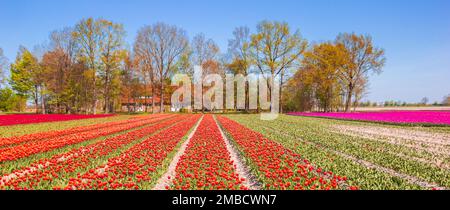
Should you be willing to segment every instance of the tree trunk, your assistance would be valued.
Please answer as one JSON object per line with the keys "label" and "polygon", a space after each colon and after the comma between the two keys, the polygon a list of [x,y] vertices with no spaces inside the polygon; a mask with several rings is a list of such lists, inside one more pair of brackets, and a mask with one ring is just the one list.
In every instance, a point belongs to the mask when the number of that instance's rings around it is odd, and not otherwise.
{"label": "tree trunk", "polygon": [[85,109],[85,113],[87,116],[89,109],[89,103],[90,101],[88,99],[88,93],[87,95],[88,90],[89,89],[85,88],[85,96],[83,101],[83,105]]}
{"label": "tree trunk", "polygon": [[147,100],[147,94],[148,96],[147,91],[147,81],[145,71],[144,72],[144,101],[145,109],[145,113],[148,113],[148,106],[147,102],[146,98]]}
{"label": "tree trunk", "polygon": [[35,87],[35,92],[34,97],[35,107],[36,111],[35,109],[36,114],[39,114],[38,105],[38,88],[36,84]]}
{"label": "tree trunk", "polygon": [[257,108],[257,112],[259,115],[260,111],[260,100],[259,93],[260,95],[259,88],[257,88],[257,105],[256,103]]}
{"label": "tree trunk", "polygon": [[109,104],[109,113],[115,113],[114,102],[114,100],[112,100]]}
{"label": "tree trunk", "polygon": [[350,110],[351,101],[352,97],[353,89],[353,85],[351,82],[348,86],[348,90],[345,106],[345,112],[349,112]]}
{"label": "tree trunk", "polygon": [[191,90],[194,90],[194,94],[191,94],[191,105],[190,109],[192,110],[190,110],[193,114],[195,110],[195,86],[193,82],[191,85]]}
{"label": "tree trunk", "polygon": [[164,86],[163,77],[161,76],[160,82],[161,82],[160,101],[160,113],[164,113]]}
{"label": "tree trunk", "polygon": [[247,80],[245,83],[245,110],[247,114],[249,111],[249,101],[250,100],[249,96],[250,98],[249,93],[249,84]]}
{"label": "tree trunk", "polygon": [[104,101],[105,99],[104,104],[105,102],[104,107],[104,111],[107,115],[110,111],[110,107],[109,109],[110,104],[109,99],[109,70],[107,66],[106,75],[105,81],[104,96]]}
{"label": "tree trunk", "polygon": [[41,102],[42,114],[46,114],[45,100],[43,92],[43,88],[41,86]]}
{"label": "tree trunk", "polygon": [[105,97],[104,111],[107,115],[110,111],[109,108],[109,100],[107,96],[105,96]]}
{"label": "tree trunk", "polygon": [[147,97],[148,99],[147,95],[145,96],[144,97],[144,101],[145,109],[145,113],[148,113],[148,108]]}
{"label": "tree trunk", "polygon": [[155,111],[155,85],[153,81],[152,83],[152,112],[154,115]]}
{"label": "tree trunk", "polygon": [[283,113],[283,105],[282,107],[283,103],[282,101],[283,97],[282,93],[283,87],[284,71],[285,70],[282,70],[281,75],[280,87],[278,88],[280,88],[279,95],[279,113]]}
{"label": "tree trunk", "polygon": [[67,114],[71,112],[69,107],[66,103],[65,108],[66,109],[65,112]]}
{"label": "tree trunk", "polygon": [[96,109],[98,101],[96,98],[97,97],[94,97],[94,101],[93,105],[92,110],[93,115],[96,115]]}
{"label": "tree trunk", "polygon": [[93,72],[93,97],[92,112],[95,116],[96,113],[96,109],[98,101],[97,98],[97,93],[96,82],[96,78],[95,69]]}
{"label": "tree trunk", "polygon": [[129,115],[131,111],[130,108],[130,97],[127,93],[127,109]]}
{"label": "tree trunk", "polygon": [[359,95],[357,94],[355,94],[355,99],[353,103],[353,112],[356,112],[356,110],[358,106],[359,100],[358,101]]}
{"label": "tree trunk", "polygon": [[61,108],[60,100],[58,96],[57,101],[57,112],[58,114],[62,113]]}
{"label": "tree trunk", "polygon": [[202,80],[201,87],[201,107],[202,105],[201,110],[203,114],[205,112],[204,107],[203,91],[204,88],[203,83],[203,82]]}
{"label": "tree trunk", "polygon": [[109,92],[108,88],[105,88],[105,106],[104,110],[106,114],[109,113],[111,112],[109,111],[111,111],[109,106],[110,106]]}
{"label": "tree trunk", "polygon": [[[272,92],[273,88],[271,84],[271,83],[274,84],[275,80],[274,73],[270,74],[272,75],[271,78],[267,78],[266,82],[267,84],[268,96],[267,96],[269,101],[270,99],[270,101],[269,105],[270,103],[269,111],[273,110],[272,109],[273,104],[274,102],[272,100]],[[272,81],[269,80],[272,78]]]}
{"label": "tree trunk", "polygon": [[137,102],[135,101],[137,101],[136,97],[134,97],[133,110],[133,112],[136,112],[136,108]]}

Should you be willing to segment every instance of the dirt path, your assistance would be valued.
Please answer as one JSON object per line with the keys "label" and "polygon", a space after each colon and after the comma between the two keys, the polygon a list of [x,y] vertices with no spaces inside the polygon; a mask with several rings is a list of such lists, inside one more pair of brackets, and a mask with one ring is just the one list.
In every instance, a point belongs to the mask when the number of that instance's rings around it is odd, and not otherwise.
{"label": "dirt path", "polygon": [[180,160],[182,155],[184,154],[189,143],[192,138],[197,130],[198,127],[202,121],[204,116],[202,116],[202,117],[197,123],[194,128],[191,132],[188,137],[183,143],[180,148],[175,155],[170,164],[165,174],[160,177],[157,182],[153,190],[166,190],[166,187],[168,187],[172,184],[172,180],[176,175],[176,168]]}
{"label": "dirt path", "polygon": [[217,120],[216,116],[214,116],[214,119],[222,136],[223,140],[224,140],[231,159],[235,165],[235,168],[236,172],[239,176],[240,177],[246,179],[243,183],[244,186],[251,190],[259,190],[262,186],[257,182],[257,178],[251,174],[251,172],[250,168],[246,165],[237,149],[227,137],[224,132],[222,128],[219,124]]}

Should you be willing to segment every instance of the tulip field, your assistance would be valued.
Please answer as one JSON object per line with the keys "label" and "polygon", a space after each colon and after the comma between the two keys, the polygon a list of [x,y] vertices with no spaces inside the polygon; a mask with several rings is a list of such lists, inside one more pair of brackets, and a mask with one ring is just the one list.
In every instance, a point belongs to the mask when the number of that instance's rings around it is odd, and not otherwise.
{"label": "tulip field", "polygon": [[374,112],[340,113],[290,113],[291,115],[302,116],[307,116],[320,117],[340,119],[349,120],[354,120],[376,122],[390,123],[401,124],[414,124],[437,125],[450,125],[450,111],[385,111],[383,112]]}
{"label": "tulip field", "polygon": [[[170,114],[97,116],[93,117],[65,116],[43,116],[11,115],[0,116],[0,175],[0,190],[407,190],[411,189],[426,190],[441,190],[450,189],[450,126],[446,126],[449,119],[448,112],[407,112],[390,113],[342,114],[334,113],[326,116],[301,113],[279,116],[276,120],[264,121],[256,114]],[[390,124],[380,123],[381,119],[387,119]],[[8,122],[15,116],[19,118],[13,122]]]}
{"label": "tulip field", "polygon": [[46,122],[65,121],[81,119],[100,118],[113,116],[111,115],[69,115],[55,114],[49,115],[29,114],[15,114],[11,115],[4,115],[0,117],[0,126],[14,125],[21,124],[29,124]]}

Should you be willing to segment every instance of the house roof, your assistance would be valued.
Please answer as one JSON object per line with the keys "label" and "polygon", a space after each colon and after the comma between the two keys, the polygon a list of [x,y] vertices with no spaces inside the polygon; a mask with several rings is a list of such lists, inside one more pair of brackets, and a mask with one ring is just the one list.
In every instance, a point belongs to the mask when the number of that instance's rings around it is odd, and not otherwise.
{"label": "house roof", "polygon": [[[122,98],[121,101],[122,104],[136,104],[134,103],[142,104],[152,104],[152,97],[140,97],[136,99],[132,98],[128,99],[126,98]],[[160,97],[155,97],[155,103],[160,103]]]}

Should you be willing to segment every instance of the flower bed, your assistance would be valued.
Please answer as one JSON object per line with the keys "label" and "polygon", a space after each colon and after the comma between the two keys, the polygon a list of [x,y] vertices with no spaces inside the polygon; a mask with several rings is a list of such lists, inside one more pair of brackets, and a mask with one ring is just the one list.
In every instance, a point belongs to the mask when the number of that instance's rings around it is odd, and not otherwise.
{"label": "flower bed", "polygon": [[17,170],[8,175],[4,175],[0,180],[0,189],[4,188],[19,189],[48,189],[57,188],[58,181],[64,183],[64,179],[79,172],[96,166],[96,163],[103,161],[109,157],[117,155],[124,147],[143,138],[166,128],[183,119],[183,117],[179,116],[168,120],[162,120],[157,123],[117,136],[106,139],[97,143],[71,150],[70,152],[59,154],[49,158],[45,158],[33,163],[29,166],[19,170]]}
{"label": "flower bed", "polygon": [[163,162],[167,157],[176,147],[183,138],[199,119],[199,115],[194,115],[183,121],[135,145],[119,156],[109,159],[105,165],[100,166],[95,169],[91,169],[85,173],[69,179],[69,184],[63,189],[95,189],[99,190],[118,189],[149,189],[153,183],[157,180],[159,171],[163,166]]}
{"label": "flower bed", "polygon": [[40,141],[33,141],[22,144],[15,146],[6,147],[0,148],[0,163],[4,161],[10,161],[29,156],[35,154],[49,151],[66,146],[71,145],[92,139],[98,138],[103,136],[107,136],[112,134],[121,132],[149,124],[155,122],[155,119],[144,119],[139,121],[131,123],[123,124],[112,126],[105,128],[96,130],[77,133],[65,136],[47,139]]}
{"label": "flower bed", "polygon": [[410,124],[427,124],[446,125],[450,125],[450,112],[442,111],[388,111],[384,112],[366,112],[344,113],[289,113],[289,115],[301,116],[316,117],[320,117],[351,120],[366,121],[382,122],[387,123]]}
{"label": "flower bed", "polygon": [[49,114],[45,115],[39,114],[14,114],[10,115],[0,115],[0,126],[6,126],[24,124],[28,124],[48,122],[49,122],[76,120],[94,118],[100,118],[114,116],[111,114],[89,115],[75,115],[53,114]]}
{"label": "flower bed", "polygon": [[[0,148],[7,146],[12,145],[28,142],[44,140],[46,139],[65,136],[78,133],[97,130],[107,128],[113,126],[122,125],[137,122],[142,120],[144,118],[133,118],[135,119],[124,120],[106,123],[97,124],[86,126],[76,127],[62,130],[43,132],[29,134],[17,137],[16,136],[4,138],[0,138]],[[162,119],[165,115],[157,115],[151,119]]]}
{"label": "flower bed", "polygon": [[[287,149],[281,145],[271,140],[266,138],[262,135],[225,117],[221,116],[218,119],[221,125],[226,129],[228,133],[234,140],[245,156],[249,161],[251,166],[265,189],[278,190],[303,190],[308,189],[312,190],[319,189],[323,190],[336,189],[342,189],[339,182],[345,182],[347,178],[336,175],[331,172],[315,167],[306,159],[302,159],[300,154],[297,154]],[[349,189],[356,189],[358,188],[350,185]]]}
{"label": "flower bed", "polygon": [[224,140],[221,135],[219,128],[211,115],[206,115],[189,143],[185,153],[181,158],[176,169],[176,177],[174,178],[173,189],[182,190],[218,190],[247,189],[242,185],[242,181],[234,169],[234,163],[230,158],[230,154],[227,150]]}

